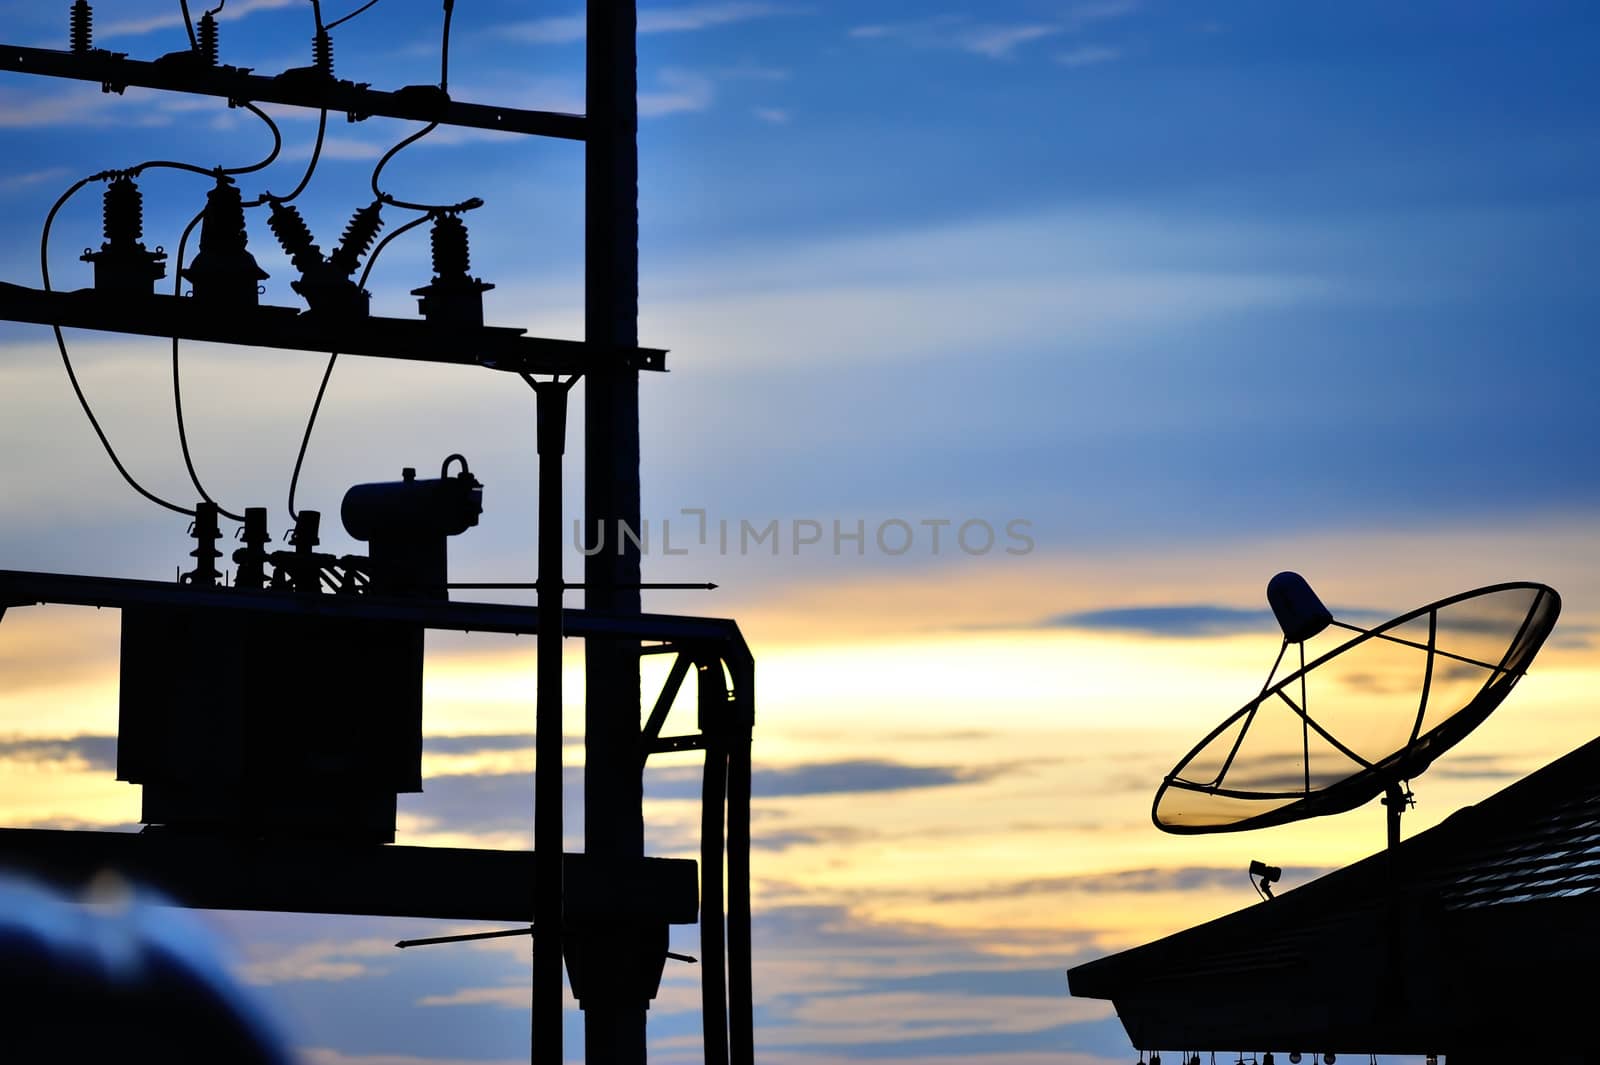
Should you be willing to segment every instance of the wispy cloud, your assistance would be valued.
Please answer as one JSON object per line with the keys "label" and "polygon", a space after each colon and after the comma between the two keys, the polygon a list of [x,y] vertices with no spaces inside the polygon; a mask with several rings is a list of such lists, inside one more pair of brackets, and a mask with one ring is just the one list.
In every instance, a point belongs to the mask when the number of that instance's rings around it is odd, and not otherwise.
{"label": "wispy cloud", "polygon": [[[943,787],[987,781],[1014,767],[1009,765],[977,767],[917,765],[874,759],[855,759],[782,767],[757,767],[752,773],[752,793],[758,797],[769,798],[894,791]],[[646,780],[646,793],[655,799],[694,798],[700,794],[701,770],[689,767],[676,767],[650,771]]]}
{"label": "wispy cloud", "polygon": [[59,179],[68,175],[70,171],[63,167],[51,167],[7,176],[0,180],[0,195],[27,188],[40,183]]}
{"label": "wispy cloud", "polygon": [[505,733],[501,734],[473,734],[446,736],[430,736],[425,738],[425,747],[428,752],[438,754],[472,754],[530,749],[535,745],[535,736],[531,733]]}
{"label": "wispy cloud", "polygon": [[322,940],[299,944],[273,951],[270,956],[246,962],[241,968],[241,976],[248,983],[255,985],[307,982],[337,982],[359,978],[372,973],[371,958],[388,956],[394,952],[393,940],[375,937],[355,940]]}
{"label": "wispy cloud", "polygon": [[1076,4],[1070,11],[1068,17],[1072,23],[1079,24],[1120,18],[1135,14],[1141,7],[1140,0],[1099,0],[1099,2],[1091,2]]}
{"label": "wispy cloud", "polygon": [[[527,805],[533,795],[529,774],[521,772],[490,772],[486,773],[452,773],[430,776],[425,779],[422,793],[403,795],[400,800],[400,811],[413,831],[428,833],[457,833],[490,835],[525,834],[531,830]],[[576,818],[581,809],[582,775],[579,767],[567,766],[564,774],[563,791],[569,819]]]}
{"label": "wispy cloud", "polygon": [[[894,40],[918,48],[954,49],[993,59],[1009,59],[1025,44],[1064,33],[1076,32],[1093,23],[1124,17],[1137,10],[1138,4],[1130,0],[1112,0],[1112,2],[1080,4],[1068,11],[1064,17],[1055,20],[1006,23],[977,22],[967,14],[947,14],[903,22],[860,25],[849,30],[849,36],[858,39]],[[1109,61],[1121,54],[1118,50],[1101,47],[1077,49],[1064,54],[1086,57],[1073,65]]]}
{"label": "wispy cloud", "polygon": [[1009,58],[1019,45],[1062,32],[1061,27],[1047,24],[1022,24],[1024,25],[979,27],[960,36],[960,45],[964,50],[995,59]]}
{"label": "wispy cloud", "polygon": [[[321,158],[325,160],[348,161],[368,160],[380,157],[386,149],[386,145],[356,138],[331,136],[324,139],[321,151]],[[309,158],[312,149],[308,143],[285,149],[282,157],[286,160]]]}
{"label": "wispy cloud", "polygon": [[1433,779],[1487,780],[1514,779],[1525,775],[1531,765],[1537,764],[1537,760],[1522,754],[1508,756],[1501,754],[1463,754],[1457,753],[1431,767]]}
{"label": "wispy cloud", "polygon": [[1056,54],[1054,58],[1058,64],[1071,68],[1083,67],[1111,62],[1121,58],[1123,53],[1120,49],[1104,46],[1086,45]]}
{"label": "wispy cloud", "polygon": [[638,13],[638,28],[640,33],[651,33],[692,31],[761,18],[797,13],[798,9],[790,5],[761,2],[726,2],[673,8],[645,9]]}
{"label": "wispy cloud", "polygon": [[790,79],[791,71],[786,68],[769,66],[750,61],[743,61],[732,66],[720,69],[715,73],[720,80],[741,81],[783,82]]}
{"label": "wispy cloud", "polygon": [[918,766],[878,760],[856,760],[781,768],[758,769],[753,773],[752,790],[756,796],[783,797],[875,791],[893,791],[933,787],[943,787],[986,780],[995,775],[998,770],[941,766]]}
{"label": "wispy cloud", "polygon": [[791,120],[792,114],[789,110],[780,108],[756,107],[751,109],[753,115],[760,120],[769,124],[780,125],[786,124]]}
{"label": "wispy cloud", "polygon": [[375,1054],[353,1053],[325,1047],[302,1048],[299,1057],[309,1065],[519,1065],[519,1059],[501,1059],[495,1060],[413,1056],[404,1054],[379,1053]]}
{"label": "wispy cloud", "polygon": [[[696,31],[763,18],[802,13],[805,9],[791,5],[762,2],[724,2],[639,10],[637,27],[640,34]],[[586,17],[580,13],[549,17],[501,26],[496,32],[514,39],[535,43],[563,44],[583,40],[586,35]]]}
{"label": "wispy cloud", "polygon": [[658,79],[661,87],[653,91],[641,92],[637,98],[640,117],[658,117],[671,114],[704,111],[710,107],[715,98],[715,84],[708,76],[673,67],[662,71]]}
{"label": "wispy cloud", "polygon": [[876,832],[853,826],[822,826],[813,828],[780,829],[763,831],[752,837],[751,844],[756,849],[776,853],[803,846],[854,844],[876,837]]}
{"label": "wispy cloud", "polygon": [[1048,619],[1042,624],[1052,627],[1119,631],[1161,636],[1208,636],[1269,630],[1275,625],[1272,613],[1264,609],[1245,609],[1209,604],[1186,604],[1165,606],[1121,607],[1061,614]]}
{"label": "wispy cloud", "polygon": [[583,40],[586,35],[586,18],[582,12],[573,15],[554,16],[500,26],[496,32],[505,37],[530,43],[562,44]]}
{"label": "wispy cloud", "polygon": [[106,770],[116,768],[116,737],[111,735],[79,735],[65,738],[14,737],[0,738],[0,760],[15,760],[32,763],[81,763],[84,768]]}
{"label": "wispy cloud", "polygon": [[[183,26],[183,18],[180,12],[174,11],[169,13],[100,24],[95,26],[94,33],[97,40],[119,37],[144,35],[158,30]],[[236,0],[236,2],[223,8],[216,16],[219,21],[236,21],[258,12],[293,7],[304,7],[303,0]]]}
{"label": "wispy cloud", "polygon": [[456,1006],[479,1006],[488,1005],[517,1010],[527,1010],[530,992],[526,986],[515,986],[462,988],[453,992],[425,996],[418,1001],[417,1005],[427,1007]]}
{"label": "wispy cloud", "polygon": [[108,125],[114,122],[145,126],[170,124],[170,117],[133,104],[119,96],[102,93],[95,87],[84,84],[75,84],[45,92],[29,91],[0,87],[0,129],[21,129],[65,125]]}
{"label": "wispy cloud", "polygon": [[862,25],[851,29],[849,35],[857,39],[893,40],[916,47],[956,49],[993,59],[1010,58],[1017,48],[1025,43],[1062,32],[1064,27],[1060,24],[1039,22],[1006,24],[974,23],[965,15],[943,15],[930,18],[900,23]]}
{"label": "wispy cloud", "polygon": [[[1143,868],[1082,875],[1033,879],[933,894],[932,901],[943,902],[1079,893],[1102,894],[1146,894],[1168,892],[1184,893],[1211,890],[1234,890],[1245,885],[1244,869],[1231,867],[1187,866],[1172,868]],[[1286,867],[1283,887],[1305,883],[1329,872],[1327,867]]]}

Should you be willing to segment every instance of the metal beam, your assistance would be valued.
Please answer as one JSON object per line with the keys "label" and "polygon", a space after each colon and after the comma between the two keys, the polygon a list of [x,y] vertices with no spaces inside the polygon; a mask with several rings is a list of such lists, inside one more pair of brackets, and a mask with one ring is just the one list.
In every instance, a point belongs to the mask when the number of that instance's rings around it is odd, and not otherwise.
{"label": "metal beam", "polygon": [[[47,604],[119,608],[127,606],[165,606],[403,622],[431,629],[537,635],[539,628],[537,608],[523,605],[449,602],[371,596],[308,595],[294,592],[232,588],[203,589],[166,582],[0,570],[0,608]],[[617,615],[587,610],[563,610],[563,634],[580,638],[610,637],[633,640],[666,640],[703,643],[720,649],[723,654],[749,655],[737,624],[727,619],[648,614]]]}
{"label": "metal beam", "polygon": [[101,83],[104,91],[121,93],[129,85],[243,101],[264,102],[345,113],[352,122],[379,116],[580,141],[586,137],[587,121],[582,115],[499,107],[451,100],[447,93],[432,85],[407,86],[395,91],[374,90],[362,83],[340,80],[303,67],[274,76],[252,74],[247,68],[190,63],[184,53],[175,60],[144,61],[101,50],[82,53],[0,44],[0,70]]}
{"label": "metal beam", "polygon": [[[153,832],[147,834],[0,828],[0,865],[68,889],[83,888],[103,871],[114,870],[131,881],[157,889],[178,904],[202,908],[532,923],[537,859],[534,852],[237,839]],[[685,859],[641,858],[629,864],[601,861],[583,854],[565,854],[563,866],[571,916],[692,925],[699,915],[695,862]]]}
{"label": "metal beam", "polygon": [[330,319],[292,307],[264,305],[251,311],[208,312],[193,299],[159,293],[135,299],[108,298],[91,289],[51,292],[0,281],[0,318],[21,322],[194,341],[484,367],[517,373],[575,375],[600,362],[653,371],[665,370],[665,349],[601,346],[579,341],[524,336],[524,328],[487,326],[477,330],[435,325],[424,320],[375,316]]}

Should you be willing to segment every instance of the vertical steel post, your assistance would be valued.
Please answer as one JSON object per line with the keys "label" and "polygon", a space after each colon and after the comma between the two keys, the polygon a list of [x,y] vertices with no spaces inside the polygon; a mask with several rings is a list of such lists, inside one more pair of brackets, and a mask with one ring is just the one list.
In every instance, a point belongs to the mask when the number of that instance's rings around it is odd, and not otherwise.
{"label": "vertical steel post", "polygon": [[534,846],[535,854],[532,1014],[532,1065],[563,1065],[563,780],[562,661],[563,657],[562,472],[567,416],[567,383],[557,381],[536,385],[538,453],[539,457],[538,522],[536,749]]}
{"label": "vertical steel post", "polygon": [[[587,74],[585,332],[594,353],[585,374],[585,540],[591,552],[585,560],[586,609],[628,614],[640,611],[640,553],[621,528],[640,529],[638,371],[621,364],[620,353],[638,346],[638,283],[637,14],[635,0],[589,0],[587,7]],[[590,639],[586,643],[584,830],[586,853],[625,862],[643,856],[639,662],[636,641]],[[632,980],[614,978],[636,967],[627,961],[640,949],[638,933],[614,924],[583,929],[585,965],[583,999],[587,1060],[593,1065],[641,1065],[645,1060],[645,1020],[649,994]]]}

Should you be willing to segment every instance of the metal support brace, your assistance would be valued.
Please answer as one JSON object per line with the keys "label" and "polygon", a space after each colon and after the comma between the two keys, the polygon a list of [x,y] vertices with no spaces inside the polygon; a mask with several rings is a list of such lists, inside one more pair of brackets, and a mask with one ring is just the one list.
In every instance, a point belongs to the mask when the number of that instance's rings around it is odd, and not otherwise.
{"label": "metal support brace", "polygon": [[535,885],[532,1018],[534,1061],[543,1065],[561,1065],[563,1057],[562,974],[564,924],[561,859],[563,843],[563,751],[562,688],[564,580],[561,553],[562,491],[568,393],[577,377],[564,381],[533,382],[537,400],[537,443],[539,459],[538,519],[538,600],[535,804],[535,852],[541,856]]}

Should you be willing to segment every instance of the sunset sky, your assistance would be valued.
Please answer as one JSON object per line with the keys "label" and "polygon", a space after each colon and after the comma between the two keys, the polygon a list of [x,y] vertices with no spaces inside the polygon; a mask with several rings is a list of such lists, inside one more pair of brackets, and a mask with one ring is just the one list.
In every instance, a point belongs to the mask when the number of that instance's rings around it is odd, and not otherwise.
{"label": "sunset sky", "polygon": [[[718,582],[717,592],[648,592],[646,609],[737,618],[758,658],[754,883],[758,1060],[777,1064],[1133,1061],[1109,1004],[1066,996],[1066,968],[1251,904],[1250,859],[1282,866],[1287,888],[1380,846],[1382,807],[1243,835],[1170,837],[1149,822],[1155,786],[1194,743],[1259,689],[1280,642],[1263,590],[1276,571],[1302,571],[1337,614],[1374,620],[1480,584],[1536,579],[1565,599],[1554,637],[1507,705],[1417,783],[1412,834],[1590,739],[1600,605],[1595,342],[1600,335],[1600,85],[1590,4],[1084,0],[721,2],[640,5],[642,343],[671,349],[669,373],[642,381],[646,580]],[[393,940],[482,927],[294,915],[206,914],[312,1065],[495,1065],[528,1060],[526,940],[395,952]],[[514,376],[349,357],[334,375],[299,490],[335,551],[358,550],[333,520],[344,488],[464,453],[486,488],[482,525],[451,543],[454,579],[534,577],[533,396]],[[0,324],[0,567],[165,579],[190,562],[185,520],[140,500],[118,480],[72,396],[47,328]],[[119,619],[111,611],[12,609],[0,625],[0,825],[136,828],[138,789],[114,778]],[[582,149],[574,144],[441,129],[396,157],[382,183],[404,199],[487,202],[467,216],[489,321],[561,338],[582,336]],[[271,145],[258,120],[217,100],[0,75],[0,280],[37,286],[40,225],[55,198],[81,176],[158,157],[240,166]],[[534,667],[531,640],[445,636],[429,640],[424,794],[401,798],[402,843],[530,846]],[[183,396],[201,478],[225,507],[269,506],[278,538],[290,469],[324,359],[314,354],[186,345]],[[582,111],[582,6],[457,0],[449,85],[456,99]],[[174,434],[166,343],[71,332],[71,352],[96,412],[133,473],[159,494],[193,504]],[[338,75],[386,88],[438,79],[440,3],[383,0],[334,34]],[[336,116],[301,209],[325,250],[360,205],[376,158],[414,126]],[[310,62],[307,0],[231,0],[222,11],[222,61],[269,73]],[[145,59],[188,46],[176,0],[100,0],[96,44]],[[651,853],[691,855],[699,811],[691,760],[665,760],[645,780]],[[655,1061],[699,1061],[697,970],[672,963],[649,1026]],[[409,316],[431,269],[421,229],[387,249],[369,283],[376,312]],[[145,242],[173,250],[208,181],[172,171],[145,175]],[[101,242],[98,184],[61,210],[49,260],[58,289],[92,283],[78,253]],[[246,196],[292,189],[310,157],[316,114],[269,107],[285,137],[279,162],[240,181]],[[0,41],[65,48],[68,4],[0,0]],[[256,211],[248,228],[271,304],[297,305],[290,267]],[[581,416],[569,432],[567,575],[582,572],[569,523],[581,511]],[[567,660],[569,764],[581,766],[582,647]],[[780,542],[741,547],[739,529],[774,523]],[[569,826],[581,826],[579,769],[570,769]],[[577,1010],[568,1012],[568,1058],[583,1055]],[[672,949],[699,953],[693,928],[674,928]]]}

